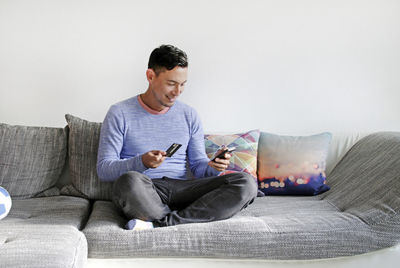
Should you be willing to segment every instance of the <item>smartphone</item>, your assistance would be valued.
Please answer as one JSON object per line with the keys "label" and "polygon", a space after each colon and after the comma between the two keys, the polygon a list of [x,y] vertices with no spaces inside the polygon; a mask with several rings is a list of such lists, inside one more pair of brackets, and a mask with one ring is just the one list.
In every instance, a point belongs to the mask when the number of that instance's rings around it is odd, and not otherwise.
{"label": "smartphone", "polygon": [[215,161],[216,158],[225,159],[225,153],[230,153],[236,150],[236,147],[227,147],[229,148],[225,148],[225,150],[224,150],[213,158],[212,161]]}
{"label": "smartphone", "polygon": [[183,145],[175,143],[174,143],[167,149],[166,154],[167,152],[166,156],[168,157],[172,157],[172,155]]}

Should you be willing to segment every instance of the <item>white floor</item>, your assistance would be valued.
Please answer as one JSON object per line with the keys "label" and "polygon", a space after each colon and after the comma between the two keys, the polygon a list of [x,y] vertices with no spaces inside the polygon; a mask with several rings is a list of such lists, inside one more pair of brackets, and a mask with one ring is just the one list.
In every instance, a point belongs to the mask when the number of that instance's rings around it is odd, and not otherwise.
{"label": "white floor", "polygon": [[356,256],[327,259],[299,261],[276,261],[256,260],[234,259],[188,258],[144,258],[122,259],[88,259],[87,268],[127,268],[135,267],[154,268],[158,267],[169,268],[257,268],[296,268],[300,267],[315,268],[319,267],[328,268],[395,268],[400,267],[400,245],[397,246]]}

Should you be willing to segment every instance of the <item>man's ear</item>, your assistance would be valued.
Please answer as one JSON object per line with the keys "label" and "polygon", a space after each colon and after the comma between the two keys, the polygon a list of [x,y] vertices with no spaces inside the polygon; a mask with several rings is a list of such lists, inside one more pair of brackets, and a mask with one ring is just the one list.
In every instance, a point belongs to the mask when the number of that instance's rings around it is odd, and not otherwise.
{"label": "man's ear", "polygon": [[146,74],[147,79],[150,84],[151,82],[154,78],[156,75],[156,74],[153,69],[149,69],[151,68],[147,69]]}

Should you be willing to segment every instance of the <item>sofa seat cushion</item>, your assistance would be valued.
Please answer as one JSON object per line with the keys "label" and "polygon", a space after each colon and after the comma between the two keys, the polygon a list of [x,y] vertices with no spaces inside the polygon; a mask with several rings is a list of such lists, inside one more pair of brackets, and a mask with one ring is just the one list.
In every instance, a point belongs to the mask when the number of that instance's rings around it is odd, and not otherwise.
{"label": "sofa seat cushion", "polygon": [[384,247],[385,245],[375,232],[354,215],[342,212],[338,210],[328,202],[314,196],[305,197],[283,196],[269,196],[257,198],[253,204],[230,219],[207,223],[197,223],[158,228],[148,230],[132,231],[122,229],[127,220],[115,207],[111,201],[95,201],[92,213],[84,230],[88,243],[89,249],[88,256],[94,258],[164,257],[230,257],[270,259],[305,259],[326,258],[359,254]]}
{"label": "sofa seat cushion", "polygon": [[20,226],[45,225],[53,225],[57,228],[61,225],[72,226],[76,229],[82,229],[83,225],[87,222],[90,206],[88,200],[82,198],[66,196],[55,196],[53,197],[33,198],[21,200],[13,200],[12,206],[10,212],[6,218],[0,221],[0,229],[4,229],[10,226]]}
{"label": "sofa seat cushion", "polygon": [[73,268],[84,267],[87,259],[87,243],[83,233],[72,226],[61,226],[49,224],[38,224],[34,223],[28,224],[13,224],[9,221],[7,227],[2,223],[0,230],[0,253],[1,267],[16,267],[43,268],[47,267],[52,268]]}

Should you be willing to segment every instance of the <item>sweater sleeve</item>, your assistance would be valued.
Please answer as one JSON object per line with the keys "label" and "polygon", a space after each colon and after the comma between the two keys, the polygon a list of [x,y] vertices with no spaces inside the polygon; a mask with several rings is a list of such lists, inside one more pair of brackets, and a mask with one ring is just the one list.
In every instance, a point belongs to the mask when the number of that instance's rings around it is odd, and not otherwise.
{"label": "sweater sleeve", "polygon": [[191,131],[191,135],[188,146],[187,150],[188,154],[189,165],[192,173],[196,178],[201,178],[220,175],[219,171],[215,169],[208,165],[208,163],[210,160],[207,156],[205,151],[204,134],[201,122],[199,117],[195,110],[192,110]]}
{"label": "sweater sleeve", "polygon": [[142,162],[141,155],[121,160],[120,155],[123,145],[125,129],[125,125],[123,113],[117,106],[113,105],[110,108],[104,120],[101,128],[98,152],[97,161],[97,174],[101,181],[114,181],[123,174],[129,171],[135,171],[142,172],[147,169]]}

